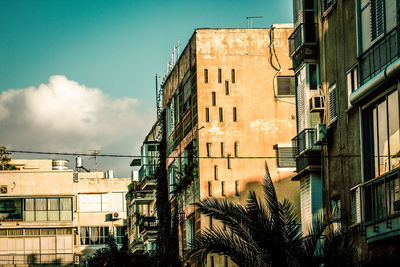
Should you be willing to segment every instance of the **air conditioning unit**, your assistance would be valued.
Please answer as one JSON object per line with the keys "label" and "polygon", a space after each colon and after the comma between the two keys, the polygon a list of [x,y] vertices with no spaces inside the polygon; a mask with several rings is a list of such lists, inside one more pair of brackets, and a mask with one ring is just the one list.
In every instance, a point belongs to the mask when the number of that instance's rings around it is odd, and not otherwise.
{"label": "air conditioning unit", "polygon": [[122,214],[121,213],[117,211],[113,211],[112,214],[112,218],[113,220],[117,219],[121,219],[122,218]]}
{"label": "air conditioning unit", "polygon": [[317,145],[322,145],[325,141],[326,143],[326,137],[327,131],[326,124],[317,124],[315,128],[315,140],[314,144]]}
{"label": "air conditioning unit", "polygon": [[313,112],[323,112],[324,110],[324,104],[323,97],[321,96],[314,96],[310,98],[310,111]]}

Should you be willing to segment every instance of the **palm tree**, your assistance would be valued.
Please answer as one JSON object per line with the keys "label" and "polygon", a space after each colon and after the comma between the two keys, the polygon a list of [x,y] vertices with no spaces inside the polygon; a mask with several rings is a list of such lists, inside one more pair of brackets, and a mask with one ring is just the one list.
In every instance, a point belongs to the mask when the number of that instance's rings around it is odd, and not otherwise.
{"label": "palm tree", "polygon": [[[288,200],[279,202],[266,164],[266,174],[264,178],[263,187],[265,196],[264,201],[258,199],[254,191],[250,193],[245,207],[224,199],[208,198],[194,204],[200,213],[218,219],[227,226],[228,232],[219,227],[214,227],[210,229],[206,229],[197,237],[192,245],[194,256],[204,264],[209,253],[217,253],[229,256],[238,266],[248,267],[261,266],[283,267],[302,266],[319,266],[324,260],[325,255],[321,246],[321,238],[329,225],[334,222],[331,215],[323,219],[319,218],[310,230],[310,235],[303,237],[300,224],[293,206]],[[344,257],[354,259],[355,250],[353,249],[346,255],[342,253],[335,253]],[[325,244],[324,248],[334,250],[332,246]],[[352,246],[351,242],[346,246]],[[352,264],[355,260],[349,260]]]}

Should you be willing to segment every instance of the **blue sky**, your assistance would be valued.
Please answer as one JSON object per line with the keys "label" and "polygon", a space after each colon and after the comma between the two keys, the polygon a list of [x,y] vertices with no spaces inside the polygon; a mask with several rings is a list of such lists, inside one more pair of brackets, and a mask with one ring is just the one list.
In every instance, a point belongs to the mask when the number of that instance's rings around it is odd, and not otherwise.
{"label": "blue sky", "polygon": [[259,1],[146,1],[124,0],[118,1],[104,0],[32,0],[28,1],[18,0],[0,0],[0,91],[12,88],[22,88],[47,82],[50,75],[60,74],[89,87],[95,87],[114,97],[133,97],[141,99],[148,105],[154,105],[154,73],[164,73],[166,62],[170,57],[173,46],[180,40],[183,47],[195,28],[208,27],[246,27],[246,16],[264,16],[252,22],[254,27],[268,27],[273,23],[292,22],[292,0],[275,1],[271,0]]}
{"label": "blue sky", "polygon": [[[182,51],[195,28],[246,28],[246,16],[264,16],[253,21],[253,27],[264,28],[274,23],[292,23],[292,0],[239,1],[235,0],[209,1],[161,1],[107,0],[0,0],[0,144],[14,150],[51,151],[85,153],[92,149],[100,149],[102,153],[139,155],[141,143],[155,120],[155,74],[164,74],[174,46],[180,41]],[[117,170],[116,175],[128,175],[130,159],[118,160],[106,159],[101,163],[104,168]],[[17,159],[30,156],[26,154],[14,154]],[[37,154],[30,157],[39,158]]]}

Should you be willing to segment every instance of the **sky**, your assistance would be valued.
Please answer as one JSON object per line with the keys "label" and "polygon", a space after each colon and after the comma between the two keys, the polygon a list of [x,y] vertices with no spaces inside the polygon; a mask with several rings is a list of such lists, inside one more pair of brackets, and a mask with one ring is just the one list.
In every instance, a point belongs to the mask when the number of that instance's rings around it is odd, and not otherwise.
{"label": "sky", "polygon": [[[260,19],[253,19],[253,28],[264,28],[276,23],[292,23],[292,0],[275,0],[253,1],[233,0],[211,1],[207,0],[197,1],[75,0],[0,0],[0,145],[6,145],[9,150],[23,150],[80,153],[86,153],[92,149],[100,149],[102,153],[140,155],[140,146],[155,120],[155,74],[164,75],[174,46],[180,42],[181,52],[196,28],[245,28],[247,16],[264,16]],[[113,169],[117,176],[129,177],[130,159],[103,158],[99,162],[100,170]],[[55,156],[45,156],[14,153],[13,158],[55,158]],[[93,159],[83,159],[92,167]],[[71,161],[70,168],[75,166]]]}

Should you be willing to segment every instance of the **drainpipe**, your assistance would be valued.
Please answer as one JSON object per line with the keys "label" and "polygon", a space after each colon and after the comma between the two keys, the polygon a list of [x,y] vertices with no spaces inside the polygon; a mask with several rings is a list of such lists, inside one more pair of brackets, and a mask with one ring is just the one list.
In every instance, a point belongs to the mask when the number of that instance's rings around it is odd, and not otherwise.
{"label": "drainpipe", "polygon": [[399,58],[388,66],[382,71],[375,76],[350,95],[350,103],[354,106],[355,106],[368,96],[375,92],[377,88],[384,84],[386,81],[392,78],[397,76],[400,72],[400,58]]}

